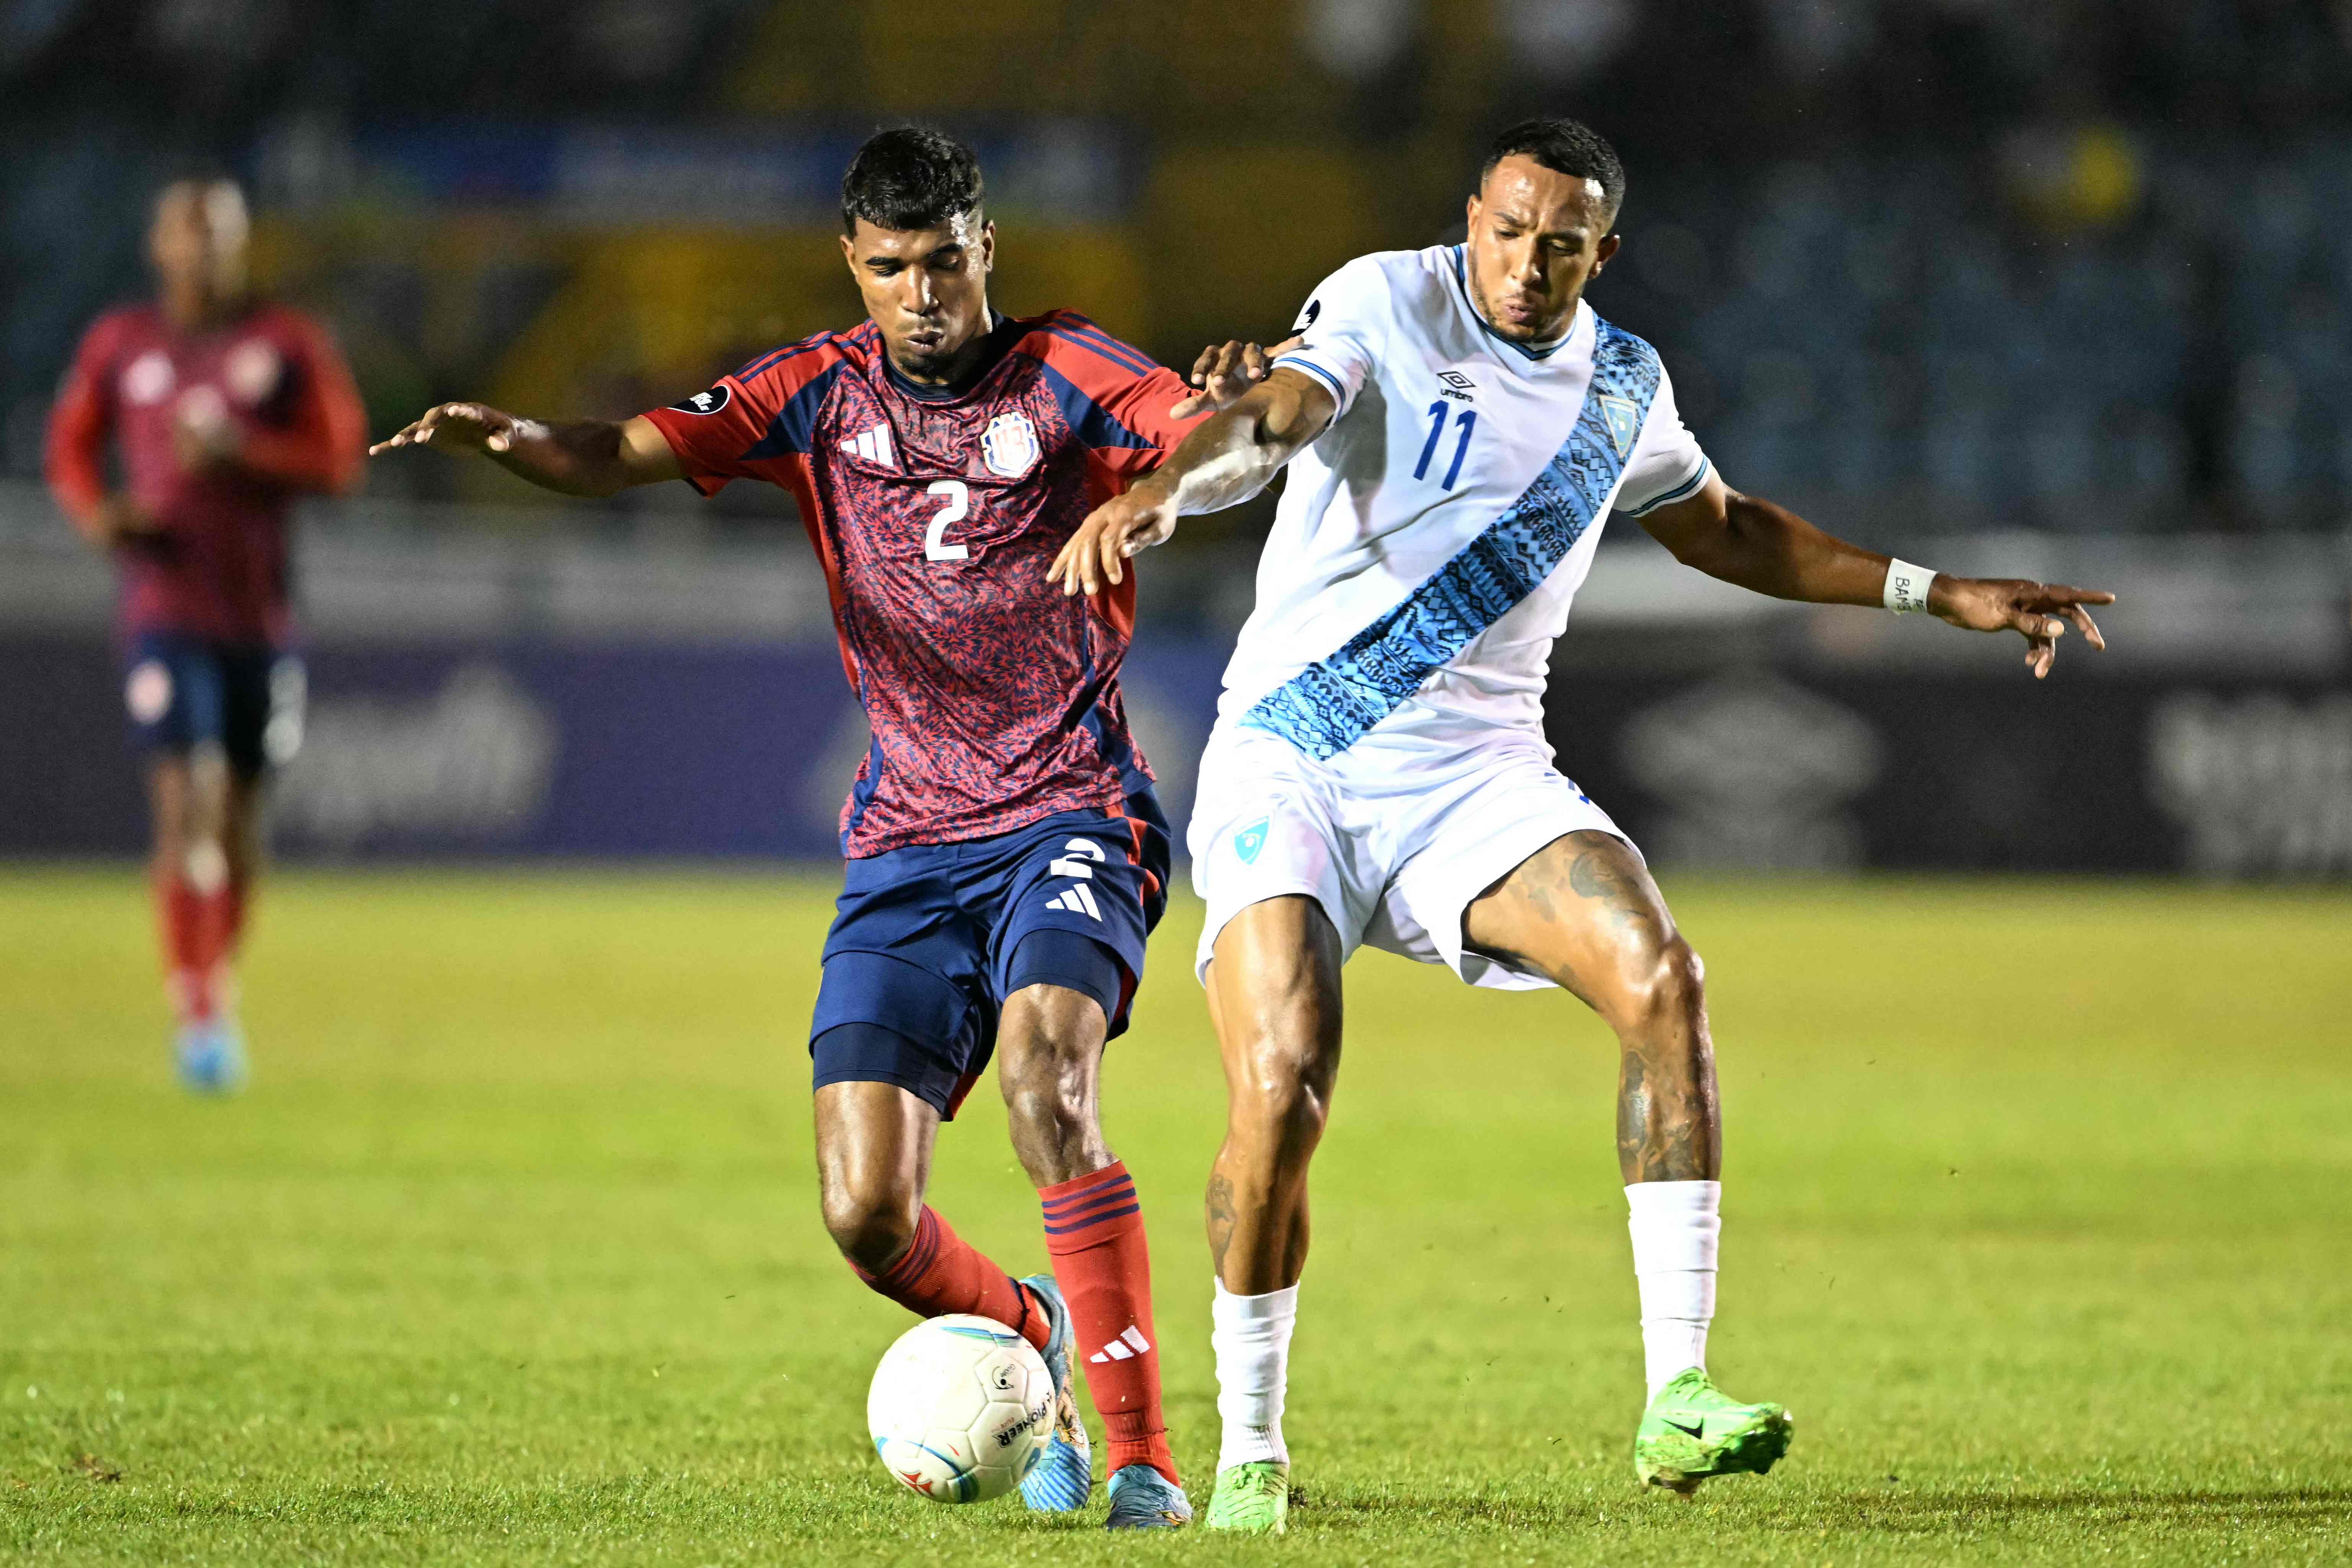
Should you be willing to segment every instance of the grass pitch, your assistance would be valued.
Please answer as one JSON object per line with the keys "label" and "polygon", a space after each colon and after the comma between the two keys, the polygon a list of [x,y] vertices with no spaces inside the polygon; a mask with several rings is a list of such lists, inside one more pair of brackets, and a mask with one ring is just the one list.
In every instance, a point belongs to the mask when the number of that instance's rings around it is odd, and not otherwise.
{"label": "grass pitch", "polygon": [[[1612,1142],[1612,1048],[1565,998],[1486,994],[1379,953],[1351,965],[1347,1064],[1323,1156],[1288,1421],[1306,1500],[1284,1542],[1104,1536],[1098,1521],[926,1505],[890,1486],[866,1446],[861,1403],[873,1360],[907,1321],[854,1283],[815,1223],[802,1039],[830,881],[749,876],[288,875],[263,903],[247,981],[257,1086],[232,1103],[192,1101],[169,1082],[142,889],[131,872],[0,871],[0,1551],[37,1561],[684,1563],[865,1562],[2336,1563],[2352,1554],[2352,903],[2336,894],[2032,883],[1681,883],[1667,889],[1710,967],[1730,1141],[1722,1303],[1712,1362],[1728,1389],[1791,1405],[1798,1445],[1777,1474],[1713,1484],[1691,1505],[1635,1489],[1627,1449],[1641,1395],[1633,1297]],[[1197,1194],[1222,1121],[1221,1079],[1188,963],[1198,907],[1180,903],[1160,934],[1137,1025],[1107,1072],[1109,1124],[1154,1220],[1160,1321],[1178,1451],[1202,1502],[1216,1445]],[[1019,1271],[1040,1266],[1034,1205],[985,1093],[943,1139],[933,1198],[961,1231]]]}

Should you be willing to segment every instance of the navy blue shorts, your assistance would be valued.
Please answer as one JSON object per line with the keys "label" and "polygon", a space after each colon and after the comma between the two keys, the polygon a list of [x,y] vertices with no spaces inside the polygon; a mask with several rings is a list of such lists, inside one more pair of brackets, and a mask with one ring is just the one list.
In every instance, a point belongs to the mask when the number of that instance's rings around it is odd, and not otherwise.
{"label": "navy blue shorts", "polygon": [[849,861],[836,916],[824,948],[822,982],[810,1033],[815,1088],[840,1081],[890,1081],[919,1096],[950,1120],[992,1057],[1003,999],[1031,984],[1052,983],[1092,995],[1103,1007],[1112,1038],[1123,1032],[1144,963],[1146,939],[1164,910],[1171,850],[1168,825],[1149,790],[1127,797],[1123,816],[1092,809],[1062,813],[1006,834],[964,843],[909,847]]}
{"label": "navy blue shorts", "polygon": [[136,742],[144,752],[185,754],[204,746],[218,746],[238,773],[251,777],[289,759],[300,743],[306,680],[299,658],[272,647],[227,645],[175,633],[145,633],[133,638],[126,654],[124,695]]}

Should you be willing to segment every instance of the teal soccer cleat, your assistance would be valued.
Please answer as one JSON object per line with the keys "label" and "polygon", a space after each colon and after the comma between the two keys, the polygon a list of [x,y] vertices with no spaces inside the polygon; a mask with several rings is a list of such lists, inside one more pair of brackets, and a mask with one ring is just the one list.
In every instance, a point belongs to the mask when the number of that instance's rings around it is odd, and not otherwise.
{"label": "teal soccer cleat", "polygon": [[1178,1528],[1191,1523],[1193,1510],[1184,1492],[1149,1464],[1136,1463],[1124,1466],[1108,1479],[1108,1489],[1110,1505],[1106,1525],[1110,1531]]}
{"label": "teal soccer cleat", "polygon": [[187,1023],[179,1027],[175,1041],[175,1062],[181,1084],[192,1092],[215,1095],[232,1093],[243,1086],[247,1074],[243,1040],[235,1024],[222,1017]]}
{"label": "teal soccer cleat", "polygon": [[1736,1473],[1766,1474],[1787,1452],[1793,1437],[1793,1419],[1778,1403],[1739,1404],[1717,1389],[1704,1371],[1695,1366],[1675,1376],[1650,1403],[1637,1429],[1634,1450],[1637,1475],[1643,1483],[1689,1496],[1708,1478]]}
{"label": "teal soccer cleat", "polygon": [[1058,1286],[1048,1272],[1024,1278],[1020,1283],[1033,1291],[1046,1309],[1052,1329],[1043,1355],[1053,1379],[1055,1390],[1055,1418],[1044,1452],[1019,1487],[1025,1503],[1034,1511],[1071,1512],[1084,1507],[1092,1490],[1092,1458],[1090,1442],[1076,1406],[1072,1387],[1070,1352],[1072,1337],[1071,1319]]}

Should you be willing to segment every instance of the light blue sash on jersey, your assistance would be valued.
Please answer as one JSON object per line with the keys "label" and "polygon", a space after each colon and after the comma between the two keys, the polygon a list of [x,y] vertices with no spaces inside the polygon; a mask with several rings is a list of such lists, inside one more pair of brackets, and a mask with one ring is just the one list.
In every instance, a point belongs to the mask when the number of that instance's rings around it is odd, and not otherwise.
{"label": "light blue sash on jersey", "polygon": [[1281,736],[1309,755],[1325,760],[1347,749],[1419,689],[1428,678],[1541,585],[1596,520],[1629,460],[1662,376],[1656,353],[1646,342],[1597,318],[1593,373],[1586,397],[1567,442],[1509,509],[1391,611],[1253,705],[1241,722]]}

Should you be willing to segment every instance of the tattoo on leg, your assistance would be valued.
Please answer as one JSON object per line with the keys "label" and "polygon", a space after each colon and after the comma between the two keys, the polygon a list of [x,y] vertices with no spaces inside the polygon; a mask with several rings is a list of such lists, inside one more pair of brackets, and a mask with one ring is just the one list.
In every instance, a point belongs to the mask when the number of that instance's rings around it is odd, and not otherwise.
{"label": "tattoo on leg", "polygon": [[1570,890],[1582,897],[1600,900],[1609,915],[1612,927],[1619,931],[1633,930],[1650,918],[1649,905],[1637,880],[1624,873],[1613,863],[1618,852],[1612,848],[1592,848],[1579,853],[1569,867],[1568,879]]}
{"label": "tattoo on leg", "polygon": [[1622,1171],[1630,1175],[1640,1169],[1643,1147],[1647,1140],[1650,1113],[1650,1100],[1642,1061],[1637,1054],[1629,1050],[1622,1056],[1617,1123],[1617,1140]]}
{"label": "tattoo on leg", "polygon": [[1627,1183],[1711,1179],[1717,1146],[1715,1098],[1710,1077],[1696,1080],[1678,1092],[1667,1074],[1654,1074],[1637,1051],[1628,1049],[1622,1058],[1617,1134],[1622,1173]]}
{"label": "tattoo on leg", "polygon": [[1216,1271],[1221,1275],[1235,1221],[1235,1205],[1232,1183],[1220,1172],[1213,1172],[1208,1187],[1205,1205],[1208,1237]]}

